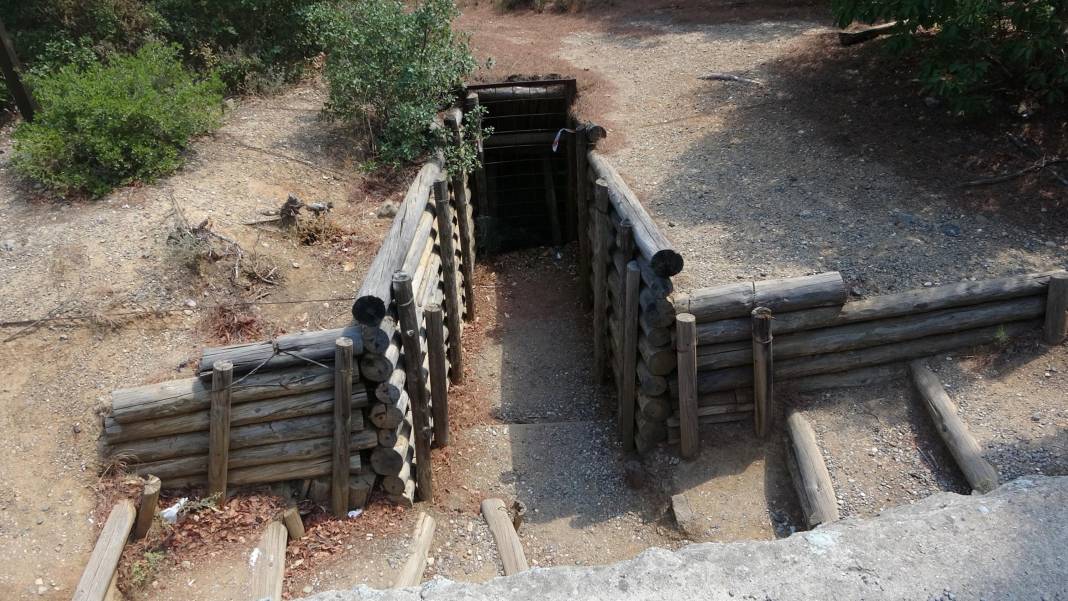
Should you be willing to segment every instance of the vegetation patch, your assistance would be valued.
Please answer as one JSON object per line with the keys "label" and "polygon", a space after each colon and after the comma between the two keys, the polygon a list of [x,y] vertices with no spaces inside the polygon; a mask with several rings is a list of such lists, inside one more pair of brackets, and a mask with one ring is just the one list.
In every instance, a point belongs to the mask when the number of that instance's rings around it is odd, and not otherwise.
{"label": "vegetation patch", "polygon": [[139,181],[151,181],[177,168],[182,163],[182,152],[191,136],[207,132],[217,125],[221,116],[222,84],[216,76],[198,78],[180,63],[175,46],[149,43],[132,55],[118,56],[105,63],[95,61],[86,67],[70,64],[45,75],[30,78],[41,109],[33,123],[23,123],[14,131],[15,151],[12,164],[23,175],[38,181],[61,193],[79,192],[99,197],[115,187]]}

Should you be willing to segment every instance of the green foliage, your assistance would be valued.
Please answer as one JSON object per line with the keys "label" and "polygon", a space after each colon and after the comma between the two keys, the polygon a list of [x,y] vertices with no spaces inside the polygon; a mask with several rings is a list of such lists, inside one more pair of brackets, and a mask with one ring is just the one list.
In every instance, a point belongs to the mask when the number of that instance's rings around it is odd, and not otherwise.
{"label": "green foliage", "polygon": [[153,580],[166,555],[163,551],[146,551],[141,558],[133,563],[130,570],[130,584],[135,589],[139,589],[143,588]]}
{"label": "green foliage", "polygon": [[[832,10],[839,25],[843,27],[854,21],[869,22],[895,19],[898,23],[890,47],[899,52],[918,50],[921,56],[919,77],[925,91],[946,99],[952,109],[962,114],[976,114],[990,111],[999,95],[1051,104],[1063,103],[1068,93],[1068,0],[1026,0],[1020,1],[984,0],[832,0]],[[930,43],[922,43],[919,34],[931,33]]]}
{"label": "green foliage", "polygon": [[321,34],[323,47],[328,49],[325,74],[331,88],[327,109],[329,115],[369,127],[378,145],[379,160],[386,165],[394,166],[414,160],[430,149],[444,145],[447,138],[441,133],[434,133],[429,127],[437,112],[455,99],[454,94],[465,78],[476,67],[466,36],[453,30],[450,23],[458,12],[453,0],[421,0],[408,9],[401,0],[360,0],[356,2],[333,2],[321,4],[308,13]]}
{"label": "green foliage", "polygon": [[15,149],[13,164],[19,172],[60,192],[84,192],[98,197],[116,186],[138,181],[151,181],[181,165],[181,152],[191,136],[208,131],[217,125],[221,113],[222,83],[214,76],[199,81],[179,62],[177,48],[149,42],[133,55],[117,56],[106,63],[95,62],[85,68],[68,65],[30,80],[41,109],[33,123],[21,123],[14,133]]}

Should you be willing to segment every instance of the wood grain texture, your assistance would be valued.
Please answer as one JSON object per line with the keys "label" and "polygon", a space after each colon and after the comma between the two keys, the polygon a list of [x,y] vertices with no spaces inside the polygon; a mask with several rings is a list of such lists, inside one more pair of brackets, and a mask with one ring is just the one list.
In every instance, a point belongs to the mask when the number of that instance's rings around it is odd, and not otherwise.
{"label": "wood grain texture", "polygon": [[453,384],[463,383],[464,371],[462,348],[462,317],[463,305],[461,301],[459,278],[460,277],[453,237],[452,211],[449,200],[447,187],[443,179],[434,183],[435,206],[437,207],[440,253],[443,285],[444,285],[444,305],[446,323],[449,331],[448,357],[451,365],[450,378]]}
{"label": "wood grain texture", "polygon": [[449,445],[449,434],[448,365],[442,308],[437,304],[430,304],[424,310],[426,329],[427,352],[429,365],[430,387],[432,399],[431,405],[433,417],[434,431],[434,442],[436,446],[444,447]]}
{"label": "wood grain texture", "polygon": [[514,528],[513,522],[502,500],[495,497],[481,501],[481,512],[494,538],[503,564],[505,575],[509,576],[530,569],[519,538]]}
{"label": "wood grain texture", "polygon": [[758,307],[752,311],[752,338],[751,345],[752,353],[754,412],[754,432],[760,439],[765,437],[769,427],[774,399],[774,368],[772,324],[773,317],[770,308]]}
{"label": "wood grain texture", "polygon": [[817,307],[838,306],[844,305],[849,295],[844,282],[839,272],[828,272],[809,276],[751,282],[735,283],[699,289],[686,294],[677,294],[673,300],[677,313],[686,312],[694,314],[698,321],[703,322],[748,316],[751,311],[758,306],[765,307],[777,313]]}
{"label": "wood grain texture", "polygon": [[681,455],[685,458],[695,458],[699,452],[700,442],[698,431],[696,371],[696,318],[691,314],[682,313],[676,316],[676,325],[677,329],[676,344],[677,351]]}
{"label": "wood grain texture", "polygon": [[133,529],[132,538],[136,540],[142,539],[148,533],[152,526],[157,509],[159,496],[161,488],[161,482],[160,478],[154,475],[146,476],[141,498],[138,507],[135,525]]}
{"label": "wood grain texture", "polygon": [[393,582],[393,588],[402,588],[418,586],[422,581],[427,562],[427,556],[432,544],[436,525],[434,518],[422,511],[417,518],[409,548],[409,557],[401,568]]}
{"label": "wood grain texture", "polygon": [[1063,343],[1068,335],[1068,274],[1058,274],[1050,277],[1047,295],[1043,337],[1046,344],[1055,345]]}
{"label": "wood grain texture", "polygon": [[104,601],[127,540],[135,521],[136,511],[133,502],[124,498],[113,507],[102,529],[73,595],[73,601]]}
{"label": "wood grain texture", "polygon": [[268,525],[252,555],[256,561],[249,560],[252,566],[249,599],[253,601],[282,601],[283,583],[285,568],[285,554],[287,543],[287,531],[284,525],[279,521],[274,521]]}
{"label": "wood grain texture", "polygon": [[786,419],[787,433],[786,449],[788,465],[805,519],[809,527],[838,520],[839,516],[837,501],[829,473],[816,441],[815,433],[807,420],[799,412],[791,412]]}
{"label": "wood grain texture", "polygon": [[335,401],[333,415],[334,420],[331,483],[331,509],[335,516],[340,519],[346,515],[348,510],[348,493],[349,465],[351,453],[350,444],[350,435],[352,420],[352,411],[349,402],[352,390],[353,354],[352,356],[353,343],[351,339],[342,337],[335,340],[335,382],[334,395]]}
{"label": "wood grain texture", "polygon": [[232,365],[225,361],[218,361],[213,365],[212,384],[212,397],[210,415],[208,454],[209,458],[208,473],[208,487],[209,495],[220,494],[220,503],[225,502],[227,485],[228,458],[230,449]]}
{"label": "wood grain texture", "polygon": [[[399,272],[393,278],[394,293],[401,332],[407,375],[407,390],[410,401],[413,428],[410,436],[415,448],[417,493],[422,500],[432,501],[434,496],[431,466],[431,419],[427,386],[421,367],[421,360],[418,364],[414,359],[423,356],[421,340],[419,335],[420,325],[413,293],[411,279],[407,273]],[[454,305],[454,309],[459,309],[459,305]]]}
{"label": "wood grain texture", "polygon": [[639,333],[638,316],[639,308],[638,297],[640,282],[640,274],[636,261],[630,261],[625,284],[624,336],[621,375],[621,387],[619,401],[619,428],[625,451],[634,447],[634,417],[636,398],[637,368],[637,349]]}

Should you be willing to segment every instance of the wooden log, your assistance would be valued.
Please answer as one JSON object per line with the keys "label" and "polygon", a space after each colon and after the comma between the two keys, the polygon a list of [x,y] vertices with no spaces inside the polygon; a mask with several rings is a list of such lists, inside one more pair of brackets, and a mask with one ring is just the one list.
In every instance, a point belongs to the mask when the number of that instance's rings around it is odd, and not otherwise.
{"label": "wooden log", "polygon": [[965,477],[973,489],[981,493],[987,493],[997,487],[999,478],[996,469],[982,457],[982,449],[958,415],[956,407],[945,391],[938,377],[929,368],[924,360],[910,362],[910,369],[914,385],[919,393],[936,428]]}
{"label": "wooden log", "polygon": [[[780,334],[925,313],[946,309],[1047,294],[1048,283],[1053,275],[1066,273],[1062,271],[1052,271],[976,282],[968,281],[950,285],[914,290],[849,302],[840,307],[826,307],[776,313],[775,330]],[[750,335],[750,323],[747,317],[701,323],[698,327],[699,344],[747,340]]]}
{"label": "wooden log", "polygon": [[349,505],[350,509],[361,509],[365,507],[377,480],[377,475],[372,472],[350,476],[349,489]]}
{"label": "wooden log", "polygon": [[[323,437],[260,445],[234,450],[229,455],[228,476],[231,480],[235,470],[251,467],[266,466],[282,462],[321,460],[331,457],[333,446],[333,434]],[[143,476],[156,473],[168,488],[175,488],[174,479],[193,477],[198,477],[200,482],[206,480],[208,460],[205,454],[153,462],[127,465],[127,470],[132,473]],[[373,449],[377,444],[377,430],[361,430],[350,434],[350,448],[355,455],[361,450]]]}
{"label": "wooden log", "polygon": [[636,371],[638,378],[639,386],[641,393],[650,396],[658,396],[666,393],[669,389],[668,381],[666,377],[652,374],[643,360],[639,358],[636,367]]}
{"label": "wooden log", "polygon": [[[702,434],[715,434],[722,425],[726,423],[744,422],[751,423],[753,418],[752,409],[749,410],[716,414],[703,416],[699,416],[698,420],[699,424],[698,431]],[[667,426],[666,441],[671,444],[678,444],[680,441],[680,432],[678,427],[672,426]]]}
{"label": "wooden log", "polygon": [[411,413],[407,413],[398,426],[391,428],[377,430],[378,446],[385,447],[393,447],[397,442],[402,433],[405,437],[410,437],[411,429],[412,425],[411,420]]}
{"label": "wooden log", "polygon": [[413,480],[413,472],[412,467],[415,463],[414,452],[409,446],[408,456],[399,470],[395,475],[391,474],[382,476],[382,480],[381,484],[384,492],[394,495],[403,495],[408,483]]}
{"label": "wooden log", "polygon": [[[463,279],[465,298],[465,315],[467,321],[475,320],[475,298],[473,269],[475,264],[475,249],[474,226],[471,220],[472,213],[464,173],[457,173],[452,176],[452,194],[456,207],[460,243],[459,248],[462,259],[460,263]],[[452,132],[454,145],[460,148],[464,143],[461,129],[462,113],[458,110],[447,114],[445,120],[446,125]]]}
{"label": "wooden log", "polygon": [[651,396],[640,393],[637,397],[638,405],[642,413],[647,417],[652,420],[662,421],[667,419],[672,413],[673,408],[670,399],[665,396]]}
{"label": "wooden log", "polygon": [[[317,459],[306,460],[278,461],[272,463],[231,470],[229,474],[229,483],[231,487],[296,480],[302,480],[322,477],[331,478],[333,461],[329,453],[325,456]],[[202,473],[193,475],[177,477],[163,480],[163,487],[169,489],[200,485],[205,482]],[[361,455],[357,453],[350,456],[349,471],[354,474],[362,473],[364,469]]]}
{"label": "wooden log", "polygon": [[649,327],[668,327],[673,325],[676,312],[673,303],[664,296],[657,293],[647,286],[644,286],[640,293],[639,300],[642,312]]}
{"label": "wooden log", "polygon": [[755,434],[762,439],[766,436],[770,420],[770,411],[772,411],[774,390],[772,316],[771,310],[763,307],[758,307],[752,311],[752,343],[753,366],[754,426]]}
{"label": "wooden log", "polygon": [[436,224],[436,207],[429,203],[426,209],[420,216],[411,247],[407,251],[400,270],[412,274],[414,280],[421,266],[425,269],[425,265],[434,249],[434,239],[432,231]]}
{"label": "wooden log", "polygon": [[799,413],[795,411],[789,414],[786,421],[788,435],[786,444],[787,464],[798,495],[803,514],[807,524],[811,528],[821,524],[837,521],[839,517],[837,502],[831,479],[816,441],[815,433],[807,420]]}
{"label": "wooden log", "polygon": [[[426,389],[427,384],[419,363],[411,359],[422,357],[422,351],[419,334],[419,321],[417,317],[410,277],[407,273],[400,272],[394,275],[394,291],[403,344],[407,372],[406,381],[411,407],[413,429],[411,435],[415,444],[415,455],[418,462],[416,472],[417,492],[422,500],[429,502],[433,500],[433,487],[431,467],[431,431],[429,401]],[[447,201],[438,194],[439,206],[444,206]],[[459,311],[459,304],[453,304],[453,311]],[[436,191],[441,182],[435,185]],[[443,228],[443,234],[449,235]]]}
{"label": "wooden log", "polygon": [[408,559],[395,578],[392,588],[402,588],[418,586],[422,581],[422,577],[426,567],[428,554],[432,545],[436,524],[435,519],[424,512],[419,513],[409,547],[410,551]]}
{"label": "wooden log", "polygon": [[591,225],[594,237],[592,242],[593,304],[593,372],[595,384],[600,385],[605,379],[607,332],[606,314],[608,309],[607,286],[607,261],[608,241],[603,231],[608,203],[608,189],[606,181],[598,179],[594,186],[594,204]]}
{"label": "wooden log", "polygon": [[[1032,320],[998,325],[856,350],[778,361],[775,365],[775,378],[783,380],[842,371],[927,356],[953,349],[980,345],[1002,340],[1037,329],[1041,322]],[[752,368],[733,367],[720,370],[702,371],[698,373],[697,382],[699,394],[735,389],[752,385]]]}
{"label": "wooden log", "polygon": [[151,528],[157,510],[161,484],[160,478],[154,475],[149,475],[145,477],[145,481],[137,513],[136,520],[132,535],[133,540],[139,540],[145,537]]}
{"label": "wooden log", "polygon": [[405,491],[401,494],[392,494],[387,496],[387,498],[390,502],[402,507],[411,508],[414,506],[415,492],[416,484],[414,480],[408,480],[405,486]]}
{"label": "wooden log", "polygon": [[257,546],[251,554],[254,559],[250,559],[250,566],[252,570],[250,588],[250,599],[254,601],[282,601],[283,583],[285,568],[285,555],[287,543],[287,531],[284,525],[278,521],[273,521],[267,526]]}
{"label": "wooden log", "polygon": [[400,342],[396,335],[393,342],[387,350],[385,354],[379,355],[367,353],[360,357],[359,363],[360,367],[360,374],[363,378],[372,382],[381,382],[387,380],[392,374],[398,363],[400,355]]}
{"label": "wooden log", "polygon": [[290,506],[282,514],[282,521],[288,534],[289,539],[294,540],[302,538],[305,534],[305,529],[297,506]]}
{"label": "wooden log", "polygon": [[566,80],[555,84],[551,80],[546,83],[542,82],[509,86],[498,86],[479,88],[477,93],[480,101],[484,104],[491,104],[497,102],[523,102],[539,100],[566,100],[569,94]]}
{"label": "wooden log", "polygon": [[[209,410],[211,403],[211,384],[202,382],[199,378],[186,378],[113,391],[112,396],[111,418],[118,423],[123,424]],[[233,405],[254,401],[286,397],[322,390],[333,390],[333,369],[328,367],[308,366],[243,376],[233,388],[230,399]]]}
{"label": "wooden log", "polygon": [[113,507],[102,529],[73,595],[73,601],[103,601],[116,570],[128,537],[134,524],[136,511],[133,503],[127,499],[122,499]]}
{"label": "wooden log", "polygon": [[433,414],[435,444],[440,447],[449,446],[448,368],[443,318],[441,305],[432,304],[425,307],[424,316],[426,321],[427,341],[427,350],[432,401],[431,406]]}
{"label": "wooden log", "polygon": [[676,369],[676,357],[670,346],[653,346],[644,335],[639,334],[638,341],[638,349],[642,358],[650,372],[656,375],[666,376]]}
{"label": "wooden log", "polygon": [[619,214],[633,224],[635,243],[642,256],[647,260],[656,276],[669,277],[678,274],[683,269],[683,259],[664,234],[660,230],[635,195],[607,159],[595,151],[590,151],[587,156],[590,166],[606,183],[612,205]]}
{"label": "wooden log", "polygon": [[[702,424],[711,423],[720,423],[725,420],[723,416],[728,416],[727,421],[733,421],[743,419],[742,417],[736,418],[732,416],[744,416],[744,419],[750,419],[755,406],[751,402],[746,404],[698,406],[698,423]],[[668,428],[679,428],[681,422],[678,413],[669,416],[665,421]]]}
{"label": "wooden log", "polygon": [[[786,336],[780,336],[775,348],[776,356],[783,359],[858,349],[1004,323],[1041,317],[1045,311],[1046,300],[1039,296],[1028,297],[873,321],[854,323],[841,326],[801,332]],[[714,369],[746,364],[752,361],[752,347],[744,342],[699,346],[698,351],[698,369]],[[780,322],[777,317],[775,321],[776,333]]]}
{"label": "wooden log", "polygon": [[393,429],[400,425],[409,409],[410,402],[410,398],[407,391],[403,391],[401,395],[395,403],[379,403],[371,406],[368,412],[368,418],[377,428],[384,429]]}
{"label": "wooden log", "polygon": [[651,345],[658,347],[669,347],[673,345],[672,334],[672,330],[666,327],[650,327],[646,321],[640,319],[640,313],[636,311],[635,321],[640,328],[643,336],[648,340]]}
{"label": "wooden log", "polygon": [[338,338],[335,343],[335,402],[333,414],[334,419],[331,494],[331,508],[336,518],[343,518],[347,514],[348,501],[349,461],[351,454],[349,442],[352,420],[350,400],[352,391],[352,353],[353,341],[347,338]]}
{"label": "wooden log", "polygon": [[452,383],[459,384],[463,382],[462,332],[460,290],[457,280],[459,274],[456,262],[456,253],[453,243],[452,219],[446,184],[442,179],[434,183],[435,202],[438,209],[438,224],[444,287],[444,294],[447,325],[449,332],[448,356],[451,366],[450,374]]}
{"label": "wooden log", "polygon": [[232,365],[225,361],[218,361],[213,365],[212,386],[212,397],[210,415],[208,454],[209,458],[208,473],[208,487],[209,495],[220,495],[220,504],[225,502],[227,485],[228,455],[230,450]]}
{"label": "wooden log", "polygon": [[[236,449],[282,442],[330,436],[333,431],[333,417],[328,414],[280,420],[231,428],[229,451],[232,455]],[[143,463],[179,457],[208,454],[209,432],[195,432],[151,439],[132,441],[105,447],[105,453],[108,457]],[[361,412],[356,412],[352,426],[354,431],[362,430],[364,426]]]}
{"label": "wooden log", "polygon": [[899,382],[904,380],[907,376],[905,364],[899,363],[892,363],[840,372],[823,374],[788,380],[780,382],[783,388],[795,393],[801,393],[840,388],[867,386],[889,382]]}
{"label": "wooden log", "polygon": [[620,433],[625,450],[633,449],[634,431],[634,417],[637,373],[638,319],[638,296],[640,281],[639,269],[635,260],[628,263],[628,269],[625,286],[625,298],[622,366],[620,375],[621,381],[619,420]]}
{"label": "wooden log", "polygon": [[654,420],[647,417],[644,413],[639,412],[635,414],[635,422],[638,433],[635,439],[642,438],[653,443],[662,441],[667,438],[667,426],[665,420]]}
{"label": "wooden log", "polygon": [[734,390],[704,394],[698,396],[699,415],[702,409],[700,408],[726,406],[745,405],[752,405],[753,401],[752,389],[738,389]]}
{"label": "wooden log", "polygon": [[529,569],[521,543],[508,512],[502,500],[495,497],[481,501],[481,512],[495,540],[503,565],[505,575],[509,576]]}
{"label": "wooden log", "polygon": [[1043,338],[1048,345],[1057,345],[1063,343],[1068,335],[1068,274],[1058,274],[1050,277],[1047,295]]}
{"label": "wooden log", "polygon": [[696,371],[696,320],[693,315],[684,313],[676,316],[677,336],[676,340],[678,375],[681,448],[681,455],[685,458],[695,458],[700,451],[700,441],[698,433]]}
{"label": "wooden log", "polygon": [[333,360],[334,340],[339,337],[348,337],[354,340],[354,355],[363,355],[364,326],[357,324],[342,328],[284,335],[269,341],[206,348],[202,353],[197,375],[210,382],[212,365],[218,361],[229,361],[233,366],[234,376],[242,376],[254,370],[259,374],[294,367],[311,367],[309,360],[319,363],[328,363]]}
{"label": "wooden log", "polygon": [[366,325],[377,326],[387,314],[387,308],[391,299],[391,280],[393,273],[400,269],[414,238],[420,218],[429,202],[432,184],[439,178],[442,170],[439,164],[432,161],[423,166],[410,186],[393,220],[391,227],[370,266],[356,297],[352,310],[353,316],[357,322]]}
{"label": "wooden log", "polygon": [[702,322],[746,316],[757,306],[765,307],[777,313],[817,307],[840,306],[846,302],[849,293],[839,272],[828,272],[809,276],[752,282],[729,284],[696,290],[689,293],[676,295],[673,300],[677,312],[693,313],[697,319]]}
{"label": "wooden log", "polygon": [[390,376],[389,379],[378,384],[375,389],[375,396],[378,401],[385,403],[396,403],[404,392],[406,372],[402,365],[396,367]]}
{"label": "wooden log", "polygon": [[[313,392],[258,401],[249,401],[232,407],[230,425],[234,427],[283,419],[323,414],[333,412],[333,390],[322,390]],[[210,423],[210,410],[161,418],[121,424],[109,416],[104,419],[103,443],[110,445],[170,435],[209,430]],[[367,392],[362,389],[353,391],[350,401],[352,408],[367,407]],[[240,388],[238,383],[232,390]]]}
{"label": "wooden log", "polygon": [[842,31],[838,33],[839,43],[843,46],[849,46],[869,41],[883,35],[889,34],[897,25],[896,21],[864,28],[858,31]]}
{"label": "wooden log", "polygon": [[592,248],[587,234],[590,230],[589,219],[589,184],[584,175],[587,171],[587,161],[588,143],[585,133],[585,124],[581,124],[576,130],[575,139],[574,171],[576,178],[576,206],[578,237],[578,277],[580,292],[580,299],[586,309],[592,309],[591,268]]}
{"label": "wooden log", "polygon": [[[548,157],[543,157],[541,163],[541,168],[543,175],[543,185],[545,189],[545,198],[547,213],[553,246],[558,248],[564,244],[563,231],[559,213],[559,207],[555,190],[555,185],[552,174],[552,166]],[[554,134],[548,133],[550,138],[549,143],[551,145]]]}

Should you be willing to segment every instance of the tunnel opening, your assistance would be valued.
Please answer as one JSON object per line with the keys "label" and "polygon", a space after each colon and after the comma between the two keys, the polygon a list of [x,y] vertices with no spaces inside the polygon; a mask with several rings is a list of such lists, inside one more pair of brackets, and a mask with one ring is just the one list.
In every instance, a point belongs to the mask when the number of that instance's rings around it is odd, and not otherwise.
{"label": "tunnel opening", "polygon": [[468,91],[477,95],[477,101],[486,110],[481,122],[494,130],[483,142],[483,163],[486,182],[484,198],[477,217],[478,246],[482,252],[491,254],[541,246],[559,247],[577,238],[575,203],[575,176],[572,171],[575,143],[572,135],[576,120],[571,110],[576,96],[576,81],[572,79],[541,79],[469,85]]}

